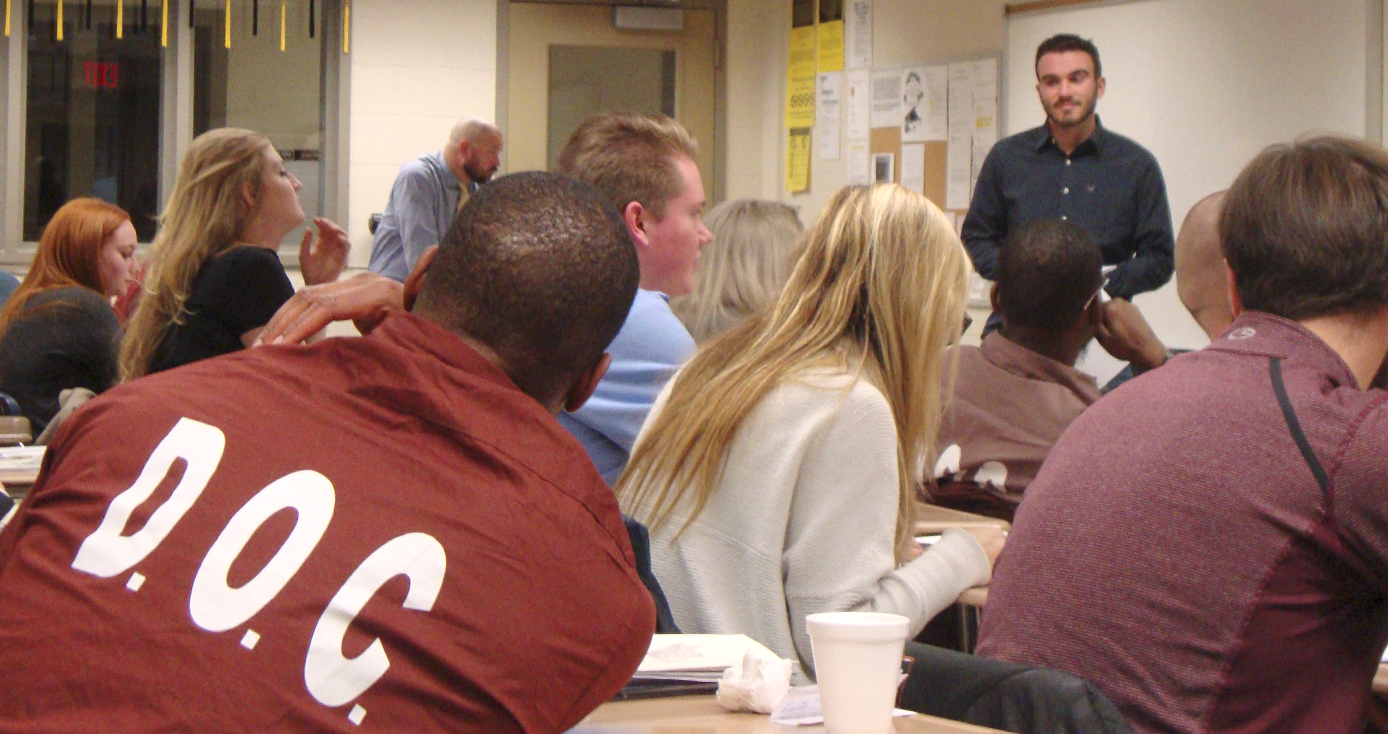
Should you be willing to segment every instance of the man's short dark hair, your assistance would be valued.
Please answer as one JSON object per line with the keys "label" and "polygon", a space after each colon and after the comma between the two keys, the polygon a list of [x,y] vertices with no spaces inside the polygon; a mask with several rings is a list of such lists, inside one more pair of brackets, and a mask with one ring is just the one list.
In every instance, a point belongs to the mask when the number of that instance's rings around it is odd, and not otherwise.
{"label": "man's short dark hair", "polygon": [[1102,70],[1099,53],[1096,46],[1091,40],[1085,39],[1073,34],[1057,34],[1045,40],[1038,46],[1034,63],[1034,70],[1039,66],[1039,62],[1043,55],[1051,53],[1059,53],[1073,51],[1081,51],[1087,53],[1093,61],[1095,78],[1102,78]]}
{"label": "man's short dark hair", "polygon": [[1092,238],[1084,229],[1068,221],[1047,219],[1033,221],[1018,228],[1004,240],[999,250],[996,270],[999,305],[1005,324],[1056,332],[1072,327],[1083,315],[1084,310],[1102,284],[1102,253]]}
{"label": "man's short dark hair", "polygon": [[1369,311],[1388,304],[1388,151],[1361,140],[1335,136],[1325,136],[1267,148],[1243,169],[1224,199],[1219,229],[1225,259],[1234,273],[1235,287],[1241,306],[1294,320]]}
{"label": "man's short dark hair", "polygon": [[635,296],[640,276],[634,243],[616,210],[593,187],[557,174],[528,172],[506,176],[480,188],[460,211],[442,240],[419,296],[417,309],[445,326],[478,340],[501,357],[504,369],[520,389],[543,403],[563,395],[582,373],[595,364],[623,324]]}

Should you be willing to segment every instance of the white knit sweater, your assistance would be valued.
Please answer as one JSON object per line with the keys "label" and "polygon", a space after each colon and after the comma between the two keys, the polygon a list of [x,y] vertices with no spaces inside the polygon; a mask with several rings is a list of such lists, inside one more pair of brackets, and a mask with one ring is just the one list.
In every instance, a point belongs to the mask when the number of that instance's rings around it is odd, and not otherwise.
{"label": "white knit sweater", "polygon": [[[652,569],[667,595],[676,622],[685,633],[745,633],[783,657],[797,658],[812,675],[812,655],[804,616],[822,611],[874,611],[900,614],[912,619],[911,635],[968,587],[988,581],[991,565],[979,544],[967,532],[952,530],[921,556],[898,568],[893,552],[898,503],[897,438],[891,408],[880,390],[847,374],[807,374],[774,389],[752,411],[732,441],[720,479],[703,512],[675,539],[687,516],[679,508],[668,523],[652,532]],[[646,426],[664,407],[669,385],[652,410]]]}

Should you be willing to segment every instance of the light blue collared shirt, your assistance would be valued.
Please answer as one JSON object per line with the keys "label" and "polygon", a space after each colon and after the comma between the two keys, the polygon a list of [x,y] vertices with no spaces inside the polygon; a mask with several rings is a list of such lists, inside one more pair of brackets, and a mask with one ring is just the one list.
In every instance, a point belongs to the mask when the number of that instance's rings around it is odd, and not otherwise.
{"label": "light blue collared shirt", "polygon": [[614,484],[625,467],[633,445],[655,400],[669,379],[696,350],[695,341],[670,309],[668,295],[655,291],[639,289],[624,325],[607,350],[612,356],[611,366],[591,397],[578,412],[559,414],[559,422],[580,441],[591,459],[609,485]]}
{"label": "light blue collared shirt", "polygon": [[402,283],[415,265],[423,251],[439,242],[447,231],[455,215],[462,189],[460,182],[444,162],[440,151],[421,156],[401,167],[373,239],[373,246],[368,269]]}

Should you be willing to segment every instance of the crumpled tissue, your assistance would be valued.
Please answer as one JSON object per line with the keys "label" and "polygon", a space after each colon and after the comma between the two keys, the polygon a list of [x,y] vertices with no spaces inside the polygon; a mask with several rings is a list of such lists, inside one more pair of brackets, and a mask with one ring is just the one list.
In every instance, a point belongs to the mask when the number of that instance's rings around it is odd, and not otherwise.
{"label": "crumpled tissue", "polygon": [[768,715],[789,691],[793,661],[779,658],[761,645],[752,645],[748,650],[741,662],[727,668],[719,682],[716,696],[719,704],[729,711],[749,711]]}

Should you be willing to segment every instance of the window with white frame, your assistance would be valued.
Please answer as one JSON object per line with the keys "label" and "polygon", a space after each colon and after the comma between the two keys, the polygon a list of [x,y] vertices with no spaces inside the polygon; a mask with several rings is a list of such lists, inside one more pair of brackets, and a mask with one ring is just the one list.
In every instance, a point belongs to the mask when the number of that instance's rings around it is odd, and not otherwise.
{"label": "window with white frame", "polygon": [[97,196],[130,211],[142,243],[151,240],[182,151],[196,134],[221,126],[249,127],[266,134],[304,185],[300,197],[307,215],[345,216],[346,193],[327,172],[345,169],[348,70],[342,15],[343,0],[18,0],[12,4],[0,53],[0,97],[6,105],[0,119],[0,150],[5,172],[0,178],[0,262],[23,268],[52,212],[72,197]]}

